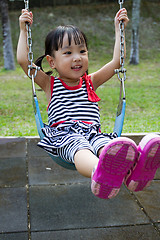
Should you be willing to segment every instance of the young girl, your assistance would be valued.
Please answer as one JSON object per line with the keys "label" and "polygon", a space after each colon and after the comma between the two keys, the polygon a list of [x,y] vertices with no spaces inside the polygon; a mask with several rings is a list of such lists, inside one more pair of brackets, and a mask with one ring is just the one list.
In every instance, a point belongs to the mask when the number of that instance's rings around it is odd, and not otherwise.
{"label": "young girl", "polygon": [[[44,138],[38,145],[54,155],[59,156],[66,161],[73,162],[79,173],[87,177],[91,177],[91,189],[94,195],[106,199],[111,198],[116,196],[123,182],[124,182],[129,189],[133,191],[139,191],[144,189],[154,177],[157,168],[160,167],[160,136],[153,134],[149,134],[142,139],[138,147],[131,139],[123,137],[117,138],[116,134],[102,134],[100,128],[100,116],[97,102],[101,99],[94,93],[98,87],[111,78],[114,74],[114,70],[120,67],[120,37],[119,22],[123,20],[125,28],[129,20],[126,9],[119,10],[115,17],[115,44],[114,48],[113,59],[99,70],[87,76],[88,64],[88,52],[86,36],[76,26],[59,26],[47,35],[45,43],[45,55],[41,57],[36,61],[36,65],[40,66],[44,57],[46,58],[52,70],[56,70],[59,77],[54,77],[44,73],[42,67],[35,77],[35,82],[45,91],[48,102],[48,117],[49,125],[43,128]],[[17,50],[17,59],[23,70],[28,76],[28,54],[26,22],[32,24],[33,20],[32,13],[22,9],[22,14],[19,19],[20,23],[20,35]]]}

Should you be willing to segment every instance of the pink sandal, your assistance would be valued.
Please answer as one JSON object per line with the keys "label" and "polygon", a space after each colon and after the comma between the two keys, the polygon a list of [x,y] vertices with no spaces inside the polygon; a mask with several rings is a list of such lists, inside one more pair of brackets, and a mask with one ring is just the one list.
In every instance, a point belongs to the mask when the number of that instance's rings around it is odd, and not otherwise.
{"label": "pink sandal", "polygon": [[126,177],[125,182],[125,183],[129,190],[134,191],[140,191],[144,189],[145,187],[149,186],[155,175],[156,171],[160,166],[160,136],[159,136],[155,134],[147,134],[141,141],[138,147],[139,154],[139,158],[136,165],[131,170],[130,174]]}
{"label": "pink sandal", "polygon": [[130,139],[124,137],[120,137],[118,138],[113,140],[106,145],[100,155],[98,165],[92,175],[91,189],[93,194],[101,198],[105,199],[109,199],[115,197],[118,193],[125,177],[127,173],[134,164],[138,154],[137,147],[135,143]]}

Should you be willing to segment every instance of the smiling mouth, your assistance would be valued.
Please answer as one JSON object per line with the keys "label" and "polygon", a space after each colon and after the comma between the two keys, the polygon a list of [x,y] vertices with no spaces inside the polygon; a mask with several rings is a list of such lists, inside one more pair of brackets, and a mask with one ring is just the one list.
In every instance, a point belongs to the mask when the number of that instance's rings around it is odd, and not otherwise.
{"label": "smiling mouth", "polygon": [[83,66],[78,66],[80,65],[76,66],[75,66],[70,69],[72,69],[76,71],[80,70],[82,67]]}

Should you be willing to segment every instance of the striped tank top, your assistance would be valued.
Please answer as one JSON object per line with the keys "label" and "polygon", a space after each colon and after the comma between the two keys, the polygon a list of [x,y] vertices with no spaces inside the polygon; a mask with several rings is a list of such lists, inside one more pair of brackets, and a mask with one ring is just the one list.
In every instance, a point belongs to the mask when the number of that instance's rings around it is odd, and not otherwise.
{"label": "striped tank top", "polygon": [[76,86],[71,87],[67,85],[64,81],[56,77],[51,77],[51,97],[50,102],[47,109],[48,111],[48,118],[49,126],[53,127],[59,125],[57,124],[72,120],[79,121],[80,121],[88,123],[96,123],[100,124],[100,117],[98,105],[97,101],[101,101],[100,100],[94,91],[93,85],[91,80],[89,76],[85,74],[80,80],[79,84]]}

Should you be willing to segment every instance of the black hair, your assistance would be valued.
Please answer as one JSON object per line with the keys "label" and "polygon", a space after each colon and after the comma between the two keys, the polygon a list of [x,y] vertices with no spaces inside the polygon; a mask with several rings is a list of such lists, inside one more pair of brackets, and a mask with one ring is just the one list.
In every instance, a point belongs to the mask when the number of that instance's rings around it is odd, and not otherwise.
{"label": "black hair", "polygon": [[[55,51],[58,51],[59,48],[62,48],[63,44],[63,39],[65,34],[69,35],[68,36],[68,43],[70,47],[72,39],[72,37],[76,45],[83,44],[85,44],[88,49],[87,43],[87,39],[85,35],[78,27],[71,25],[67,25],[65,26],[59,26],[50,32],[48,34],[45,40],[45,54],[37,59],[35,62],[35,64],[41,68],[42,71],[42,61],[44,57],[48,55],[53,56]],[[46,74],[51,75],[52,72],[50,71],[51,72],[46,72]]]}

